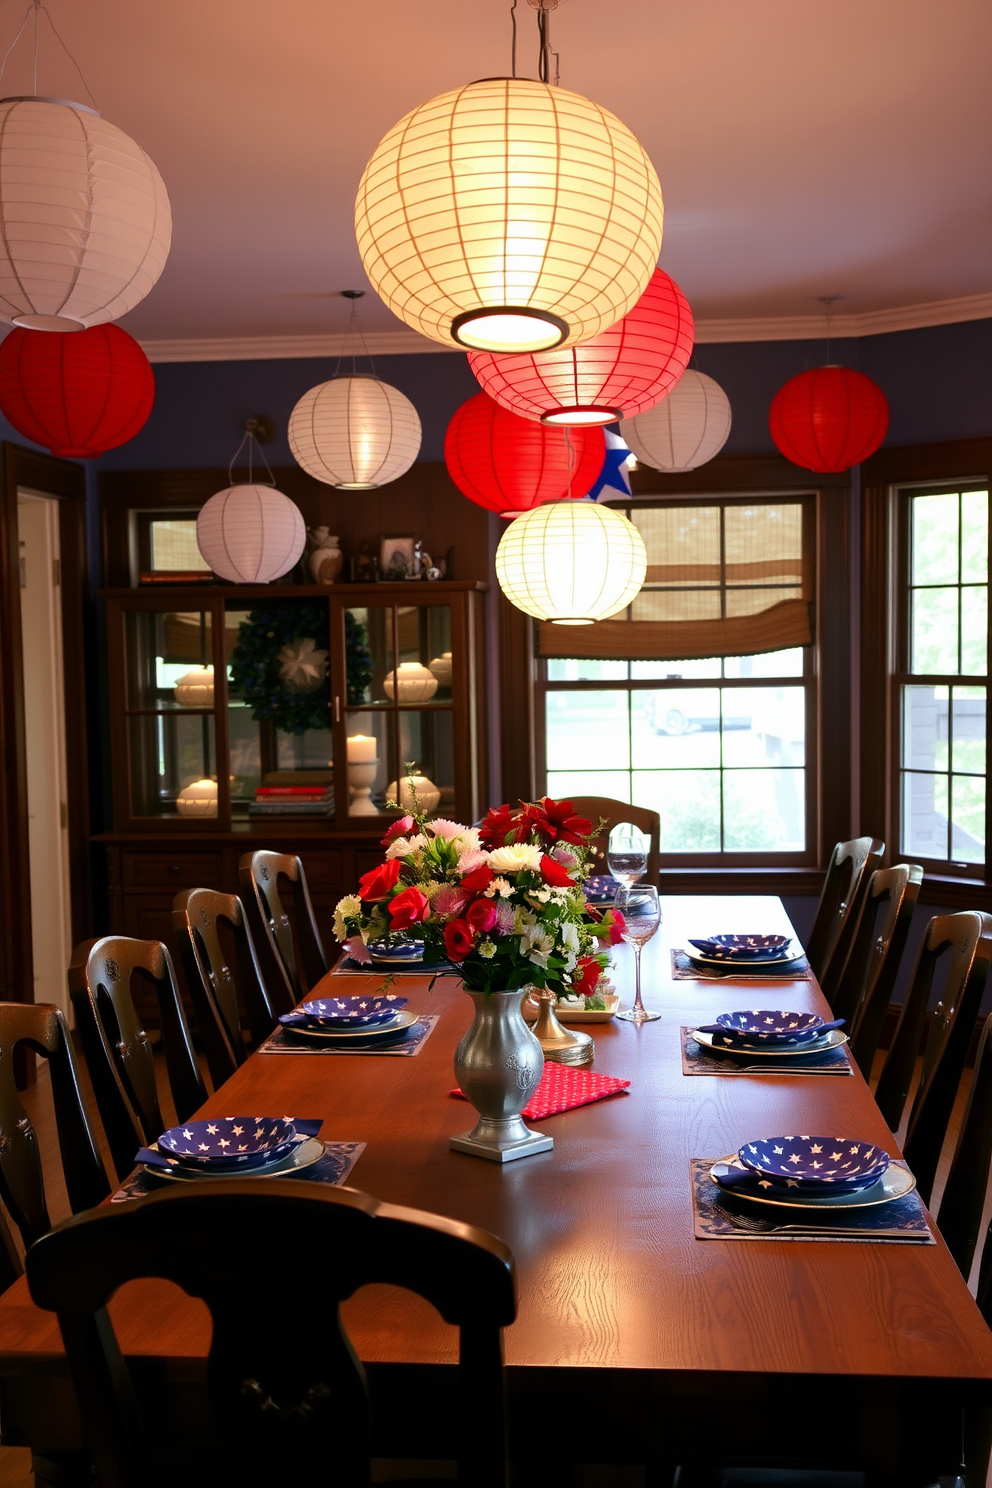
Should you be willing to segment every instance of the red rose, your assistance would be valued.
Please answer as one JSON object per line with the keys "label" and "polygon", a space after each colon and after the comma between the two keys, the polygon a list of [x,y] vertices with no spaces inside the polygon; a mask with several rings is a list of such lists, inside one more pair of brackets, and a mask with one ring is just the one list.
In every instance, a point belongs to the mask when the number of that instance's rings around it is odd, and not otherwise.
{"label": "red rose", "polygon": [[592,957],[586,957],[579,960],[572,977],[572,992],[586,996],[593,993],[601,975],[601,968],[597,960]]}
{"label": "red rose", "polygon": [[461,890],[471,894],[481,893],[491,884],[495,876],[492,870],[487,865],[482,865],[465,876],[458,886]]}
{"label": "red rose", "polygon": [[388,847],[393,840],[401,836],[407,837],[416,824],[412,815],[404,815],[390,826],[381,842],[381,846]]}
{"label": "red rose", "polygon": [[359,897],[364,900],[377,900],[385,897],[397,884],[401,870],[400,859],[392,859],[360,877]]}
{"label": "red rose", "polygon": [[549,856],[543,855],[541,861],[540,868],[541,876],[546,884],[559,887],[574,887],[574,881],[564,867]]}
{"label": "red rose", "polygon": [[456,962],[463,960],[471,950],[474,943],[475,934],[465,919],[458,919],[448,923],[444,929],[445,950],[449,960]]}
{"label": "red rose", "polygon": [[497,808],[490,808],[479,830],[481,843],[489,850],[504,846],[511,840],[522,841],[527,829],[522,828],[522,817],[507,805],[503,805]]}
{"label": "red rose", "polygon": [[477,899],[467,909],[464,918],[474,931],[485,933],[492,929],[496,921],[496,908],[491,899]]}
{"label": "red rose", "polygon": [[426,895],[418,887],[408,887],[393,898],[388,907],[393,932],[407,929],[412,925],[426,920],[430,913],[430,906]]}

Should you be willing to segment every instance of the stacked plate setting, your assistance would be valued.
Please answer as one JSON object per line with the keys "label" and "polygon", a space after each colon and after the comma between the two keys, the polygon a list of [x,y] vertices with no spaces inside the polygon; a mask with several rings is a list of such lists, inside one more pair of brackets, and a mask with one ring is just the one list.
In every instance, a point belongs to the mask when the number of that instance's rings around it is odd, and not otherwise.
{"label": "stacked plate setting", "polygon": [[757,1048],[790,1047],[812,1043],[819,1038],[824,1027],[824,1019],[815,1013],[760,1009],[728,1012],[717,1015],[713,1028],[720,1031],[714,1034],[714,1041],[728,1047],[738,1047],[745,1051]]}
{"label": "stacked plate setting", "polygon": [[280,1016],[279,1023],[287,1032],[316,1041],[347,1042],[351,1040],[376,1041],[400,1036],[417,1020],[414,1013],[405,1011],[407,999],[389,994],[359,996],[329,997],[304,1002],[293,1012]]}
{"label": "stacked plate setting", "polygon": [[718,964],[722,966],[731,965],[742,968],[759,969],[765,966],[784,966],[801,958],[803,952],[793,953],[790,949],[791,937],[779,934],[722,934],[706,938],[690,939],[688,943],[695,950],[688,953],[691,960],[705,965]]}
{"label": "stacked plate setting", "polygon": [[889,1155],[874,1144],[859,1140],[834,1136],[799,1135],[759,1139],[743,1146],[738,1151],[739,1161],[755,1175],[759,1187],[767,1193],[793,1191],[810,1195],[853,1193],[873,1187],[889,1168]]}
{"label": "stacked plate setting", "polygon": [[277,1164],[308,1139],[297,1131],[292,1119],[243,1116],[194,1120],[162,1133],[156,1144],[161,1154],[186,1169],[204,1176],[214,1176],[222,1173],[251,1172]]}

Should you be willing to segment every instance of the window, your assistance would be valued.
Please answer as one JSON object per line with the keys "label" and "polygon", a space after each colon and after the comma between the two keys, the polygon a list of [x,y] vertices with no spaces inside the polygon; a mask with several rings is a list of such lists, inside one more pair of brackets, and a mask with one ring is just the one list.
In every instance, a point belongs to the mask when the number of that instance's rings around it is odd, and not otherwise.
{"label": "window", "polygon": [[900,513],[904,579],[901,587],[896,710],[897,716],[899,853],[958,873],[983,874],[986,854],[986,707],[989,636],[988,575],[988,493],[986,488],[946,489],[901,490]]}
{"label": "window", "polygon": [[200,553],[196,538],[196,510],[134,510],[129,513],[130,541],[132,557],[132,582],[136,584],[142,575],[182,575],[189,581],[201,574],[205,580],[213,577],[209,567]]}

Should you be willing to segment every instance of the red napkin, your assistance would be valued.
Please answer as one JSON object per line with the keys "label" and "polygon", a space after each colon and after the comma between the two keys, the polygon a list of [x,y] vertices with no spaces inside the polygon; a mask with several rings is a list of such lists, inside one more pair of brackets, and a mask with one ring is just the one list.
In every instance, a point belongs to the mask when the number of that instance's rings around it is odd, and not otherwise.
{"label": "red napkin", "polygon": [[[613,1096],[629,1087],[630,1081],[548,1061],[545,1065],[541,1080],[530,1101],[522,1113],[525,1118],[537,1120]],[[449,1093],[454,1097],[466,1099],[460,1089],[456,1088]]]}

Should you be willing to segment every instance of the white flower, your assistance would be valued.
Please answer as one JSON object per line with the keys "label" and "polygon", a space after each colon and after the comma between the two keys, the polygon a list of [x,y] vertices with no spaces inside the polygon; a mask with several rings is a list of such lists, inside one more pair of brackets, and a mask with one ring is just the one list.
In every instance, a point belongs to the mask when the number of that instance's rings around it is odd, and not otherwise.
{"label": "white flower", "polygon": [[539,871],[543,854],[540,848],[531,844],[519,843],[495,849],[488,854],[488,864],[495,873],[518,873],[522,871]]}
{"label": "white flower", "polygon": [[513,892],[513,888],[509,881],[502,877],[498,876],[491,883],[490,888],[494,895],[498,893],[500,897],[509,898]]}
{"label": "white flower", "polygon": [[478,954],[484,959],[492,959],[497,949],[491,940],[481,940],[476,947]]}
{"label": "white flower", "polygon": [[340,900],[335,908],[333,918],[333,931],[337,940],[344,941],[350,933],[344,923],[346,918],[353,918],[360,915],[362,907],[360,899],[354,895],[347,895]]}
{"label": "white flower", "polygon": [[548,903],[551,898],[551,893],[549,889],[545,888],[544,889],[533,891],[527,897],[529,902],[535,905]]}
{"label": "white flower", "polygon": [[563,947],[569,951],[578,952],[579,948],[579,938],[577,925],[570,921],[566,921],[561,927],[560,934]]}
{"label": "white flower", "polygon": [[522,940],[521,949],[527,960],[543,969],[547,968],[548,958],[555,948],[554,936],[538,933],[533,939],[529,950],[525,950]]}
{"label": "white flower", "polygon": [[439,818],[425,824],[425,831],[450,842],[455,849],[461,852],[478,849],[480,845],[479,833],[477,829],[464,826],[446,819]]}
{"label": "white flower", "polygon": [[410,838],[401,837],[395,838],[389,846],[385,855],[387,860],[399,857],[405,857],[419,852],[426,844],[427,840],[423,834],[418,834]]}

